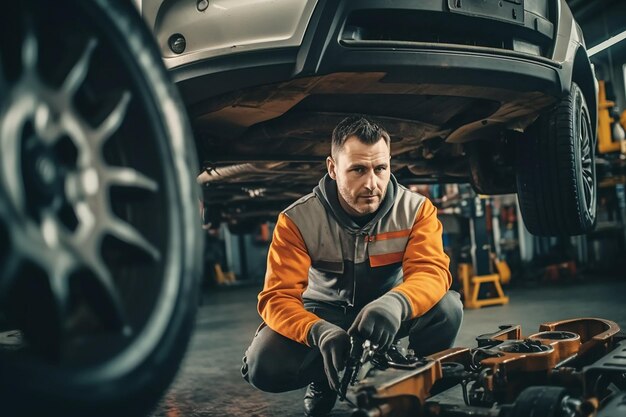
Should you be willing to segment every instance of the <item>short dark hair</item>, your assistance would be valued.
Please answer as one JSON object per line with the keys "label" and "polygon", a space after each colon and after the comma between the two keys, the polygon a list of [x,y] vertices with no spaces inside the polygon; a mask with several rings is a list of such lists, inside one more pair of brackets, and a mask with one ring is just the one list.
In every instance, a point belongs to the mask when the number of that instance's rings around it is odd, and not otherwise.
{"label": "short dark hair", "polygon": [[352,115],[339,122],[333,131],[332,135],[331,154],[334,156],[336,152],[342,149],[346,141],[349,137],[354,136],[363,143],[372,145],[378,143],[379,140],[384,139],[387,145],[390,146],[390,137],[387,131],[377,123],[363,115]]}

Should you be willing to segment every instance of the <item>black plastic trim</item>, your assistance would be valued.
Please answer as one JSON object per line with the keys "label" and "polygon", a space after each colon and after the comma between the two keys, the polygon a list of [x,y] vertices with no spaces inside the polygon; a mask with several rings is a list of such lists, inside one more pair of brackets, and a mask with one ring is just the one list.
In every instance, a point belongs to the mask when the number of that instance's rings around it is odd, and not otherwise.
{"label": "black plastic trim", "polygon": [[327,35],[325,31],[329,28],[336,16],[336,9],[332,7],[326,7],[327,0],[319,0],[311,18],[298,53],[294,70],[294,74],[302,76],[311,75],[316,72],[316,68],[311,58],[321,56],[323,47],[326,42]]}
{"label": "black plastic trim", "polygon": [[484,86],[520,91],[539,91],[559,97],[566,90],[562,82],[558,66],[553,66],[531,61],[500,56],[447,51],[425,50],[376,50],[372,49],[360,50],[342,48],[342,50],[336,49],[333,54],[326,55],[320,65],[320,73],[345,72],[387,72],[383,82],[420,83]]}
{"label": "black plastic trim", "polygon": [[288,80],[292,77],[293,68],[299,48],[291,47],[233,54],[206,59],[178,67],[170,70],[173,79],[177,84],[188,106],[209,97],[213,97],[220,94],[257,85],[261,85]]}
{"label": "black plastic trim", "polygon": [[539,56],[532,55],[521,52],[485,47],[466,45],[404,41],[370,40],[365,41],[357,40],[341,40],[340,45],[350,48],[365,48],[392,49],[423,50],[449,52],[462,52],[501,56],[504,58],[518,58],[545,64],[557,68],[562,68],[561,64],[555,61]]}

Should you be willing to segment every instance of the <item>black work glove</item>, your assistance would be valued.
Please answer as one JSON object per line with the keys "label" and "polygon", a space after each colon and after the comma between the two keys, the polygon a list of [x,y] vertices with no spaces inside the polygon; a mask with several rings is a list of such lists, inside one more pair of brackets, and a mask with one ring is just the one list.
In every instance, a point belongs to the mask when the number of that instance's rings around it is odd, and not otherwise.
{"label": "black work glove", "polygon": [[349,336],[357,336],[365,340],[369,340],[373,345],[378,345],[380,352],[385,352],[393,342],[402,322],[410,317],[411,308],[409,303],[403,295],[397,292],[389,292],[366,305],[358,314],[348,331]]}
{"label": "black work glove", "polygon": [[338,326],[324,320],[320,320],[313,325],[309,331],[308,340],[311,345],[319,347],[324,363],[324,369],[328,379],[330,387],[337,392],[340,384],[338,373],[344,369],[350,353],[350,338],[345,330]]}

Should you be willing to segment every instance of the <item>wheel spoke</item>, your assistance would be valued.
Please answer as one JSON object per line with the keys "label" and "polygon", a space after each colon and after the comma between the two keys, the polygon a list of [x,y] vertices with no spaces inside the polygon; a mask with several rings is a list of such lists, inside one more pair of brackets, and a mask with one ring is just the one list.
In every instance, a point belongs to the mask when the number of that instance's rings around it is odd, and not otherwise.
{"label": "wheel spoke", "polygon": [[588,127],[586,121],[587,120],[583,120],[583,138],[586,148],[588,148],[590,143],[589,136]]}
{"label": "wheel spoke", "polygon": [[116,106],[96,130],[95,135],[96,142],[101,146],[103,145],[106,140],[112,136],[122,123],[126,114],[128,106],[132,96],[130,92],[125,91]]}
{"label": "wheel spoke", "polygon": [[105,325],[112,329],[121,330],[124,335],[131,335],[131,330],[122,301],[114,283],[110,271],[101,260],[93,260],[89,265],[99,285],[100,290],[93,293],[88,301],[90,306],[99,314]]}
{"label": "wheel spoke", "polygon": [[585,126],[583,114],[581,109],[581,111],[579,114],[578,122],[578,127],[579,137],[581,144],[584,144],[585,138],[585,131],[584,133]]}
{"label": "wheel spoke", "polygon": [[590,208],[592,204],[593,190],[593,184],[591,180],[589,180],[585,182],[585,192],[586,200],[589,204],[588,205]]}
{"label": "wheel spoke", "polygon": [[588,157],[590,154],[590,145],[589,141],[583,138],[582,145],[582,156],[584,157]]}
{"label": "wheel spoke", "polygon": [[581,151],[581,164],[583,183],[583,189],[586,205],[591,209],[592,205],[594,181],[593,170],[592,172],[593,167],[591,143],[586,115],[581,110],[579,117],[579,136]]}
{"label": "wheel spoke", "polygon": [[[59,316],[61,325],[61,329],[65,329],[66,324],[70,308],[70,297],[69,280],[71,275],[77,268],[78,262],[74,256],[67,252],[58,252],[58,248],[62,245],[65,239],[53,212],[46,210],[42,215],[42,233],[43,241],[52,249],[53,253],[47,253],[38,260],[40,264],[47,273],[51,289]],[[29,256],[33,259],[33,253]]]}
{"label": "wheel spoke", "polygon": [[159,250],[149,242],[131,225],[120,220],[110,219],[106,226],[110,234],[119,239],[142,250],[147,254],[155,261],[159,261],[161,257]]}
{"label": "wheel spoke", "polygon": [[[72,262],[67,260],[64,262],[57,258],[54,270],[49,278],[50,286],[53,295],[61,325],[61,329],[65,330],[70,307],[70,299],[69,278],[71,269],[69,266]],[[59,265],[63,262],[66,265]]]}
{"label": "wheel spoke", "polygon": [[588,169],[586,167],[583,171],[583,177],[586,181],[591,182],[593,182],[593,178],[591,169]]}
{"label": "wheel spoke", "polygon": [[8,101],[8,108],[4,108],[4,113],[0,115],[0,187],[4,187],[5,197],[10,201],[11,209],[20,215],[25,212],[25,194],[23,178],[21,171],[22,158],[20,158],[22,145],[20,135],[24,126],[23,125],[24,114],[29,112],[32,104],[21,102],[17,100]]}
{"label": "wheel spoke", "polygon": [[111,185],[113,185],[138,188],[153,192],[157,192],[159,188],[158,183],[154,180],[148,177],[136,170],[131,168],[120,168],[117,167],[113,168],[109,168],[105,175],[106,181]]}
{"label": "wheel spoke", "polygon": [[62,89],[68,97],[74,95],[84,80],[89,70],[90,60],[92,54],[98,43],[95,39],[89,39],[81,56],[69,73],[64,81]]}
{"label": "wheel spoke", "polygon": [[30,21],[26,25],[26,31],[22,47],[22,63],[24,67],[27,71],[31,71],[35,69],[38,61],[38,42],[36,38],[34,30]]}

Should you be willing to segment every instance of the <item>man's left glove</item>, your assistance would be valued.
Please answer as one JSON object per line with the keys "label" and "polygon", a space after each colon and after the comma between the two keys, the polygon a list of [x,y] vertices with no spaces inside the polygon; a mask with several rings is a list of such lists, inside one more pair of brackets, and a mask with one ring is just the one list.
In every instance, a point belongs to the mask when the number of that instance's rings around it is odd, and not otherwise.
{"label": "man's left glove", "polygon": [[370,340],[371,343],[377,345],[382,352],[386,351],[391,345],[400,327],[401,322],[409,318],[411,313],[411,308],[407,299],[401,293],[391,291],[368,304],[361,310],[348,330],[348,334],[352,336],[357,336],[365,340]]}

